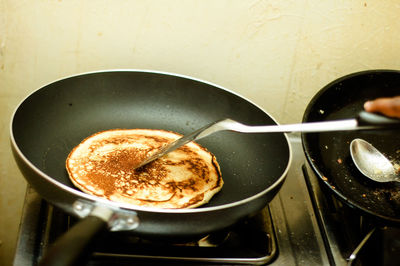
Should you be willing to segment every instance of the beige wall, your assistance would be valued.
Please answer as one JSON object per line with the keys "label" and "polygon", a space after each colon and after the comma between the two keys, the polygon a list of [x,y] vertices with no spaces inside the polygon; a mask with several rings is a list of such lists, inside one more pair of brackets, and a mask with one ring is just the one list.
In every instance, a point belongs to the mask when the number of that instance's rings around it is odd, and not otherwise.
{"label": "beige wall", "polygon": [[25,183],[12,158],[8,141],[10,116],[14,108],[26,95],[42,85],[58,78],[75,73],[101,69],[124,68],[152,69],[185,74],[213,82],[233,90],[247,97],[268,111],[282,123],[300,121],[305,107],[312,96],[324,85],[336,78],[354,71],[378,68],[400,69],[400,1],[328,1],[310,0],[276,1],[236,0],[163,1],[115,0],[111,1],[97,0],[86,1],[78,0],[41,1],[0,0],[0,211],[0,265],[9,265],[11,261],[25,187]]}

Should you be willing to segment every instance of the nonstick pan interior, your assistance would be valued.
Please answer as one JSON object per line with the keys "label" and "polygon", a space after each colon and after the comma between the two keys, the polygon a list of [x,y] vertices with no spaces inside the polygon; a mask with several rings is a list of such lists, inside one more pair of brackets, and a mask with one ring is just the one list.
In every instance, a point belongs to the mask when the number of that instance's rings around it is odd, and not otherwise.
{"label": "nonstick pan interior", "polygon": [[[370,142],[395,162],[400,162],[400,142],[398,130],[385,130],[383,131],[368,131],[336,132],[309,134],[302,135],[304,149],[308,160],[323,184],[340,199],[355,208],[387,222],[400,222],[400,187],[398,183],[380,183],[372,181],[358,171],[351,159],[349,148],[351,141],[355,138],[361,138]],[[355,117],[362,109],[365,101],[381,97],[400,95],[400,72],[392,71],[377,70],[352,74],[335,81],[323,88],[312,100],[306,110],[303,120],[305,122],[350,118]]]}
{"label": "nonstick pan interior", "polygon": [[[216,120],[227,117],[252,125],[275,124],[272,118],[261,109],[236,94],[207,83],[193,79],[169,74],[140,71],[105,71],[76,76],[54,82],[38,90],[25,99],[16,112],[13,119],[12,130],[16,144],[26,158],[37,168],[53,179],[74,189],[67,175],[65,168],[65,161],[68,154],[83,139],[96,132],[114,128],[148,128],[172,130],[184,134]],[[221,132],[198,142],[214,153],[220,165],[225,183],[224,187],[207,206],[216,206],[234,202],[250,197],[266,189],[280,179],[289,164],[290,152],[286,137],[282,134],[244,134],[228,132]]]}

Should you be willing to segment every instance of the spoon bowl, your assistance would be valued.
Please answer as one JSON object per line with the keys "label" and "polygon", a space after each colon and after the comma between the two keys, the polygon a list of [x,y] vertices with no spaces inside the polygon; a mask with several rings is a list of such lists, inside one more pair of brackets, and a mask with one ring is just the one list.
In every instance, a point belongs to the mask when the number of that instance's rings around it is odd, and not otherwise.
{"label": "spoon bowl", "polygon": [[366,141],[361,139],[354,139],[350,145],[350,153],[353,161],[356,166],[361,173],[372,180],[378,182],[390,182],[395,181],[400,182],[400,178],[396,172],[396,170],[391,162],[378,150],[372,145]]}

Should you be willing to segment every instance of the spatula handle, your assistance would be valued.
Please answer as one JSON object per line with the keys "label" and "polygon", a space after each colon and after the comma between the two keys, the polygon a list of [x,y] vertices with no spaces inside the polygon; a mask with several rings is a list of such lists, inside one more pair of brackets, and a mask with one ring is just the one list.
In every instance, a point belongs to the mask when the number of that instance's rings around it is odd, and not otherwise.
{"label": "spatula handle", "polygon": [[389,129],[396,128],[400,128],[400,119],[394,118],[392,118],[374,113],[367,112],[365,111],[361,111],[358,116],[357,119],[359,127],[360,126],[373,126],[379,128],[385,128]]}

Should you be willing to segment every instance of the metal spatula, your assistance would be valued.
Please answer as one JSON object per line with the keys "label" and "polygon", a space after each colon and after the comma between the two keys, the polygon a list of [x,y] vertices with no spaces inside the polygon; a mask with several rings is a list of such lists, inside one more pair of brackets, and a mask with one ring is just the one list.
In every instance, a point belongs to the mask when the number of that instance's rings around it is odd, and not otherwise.
{"label": "metal spatula", "polygon": [[192,141],[200,139],[220,131],[231,131],[245,133],[278,133],[301,132],[317,132],[338,131],[361,130],[375,129],[400,127],[400,120],[362,111],[356,118],[340,120],[304,123],[281,125],[251,126],[243,124],[229,118],[213,122],[203,127],[168,144],[151,154],[145,160],[134,168],[139,168]]}

